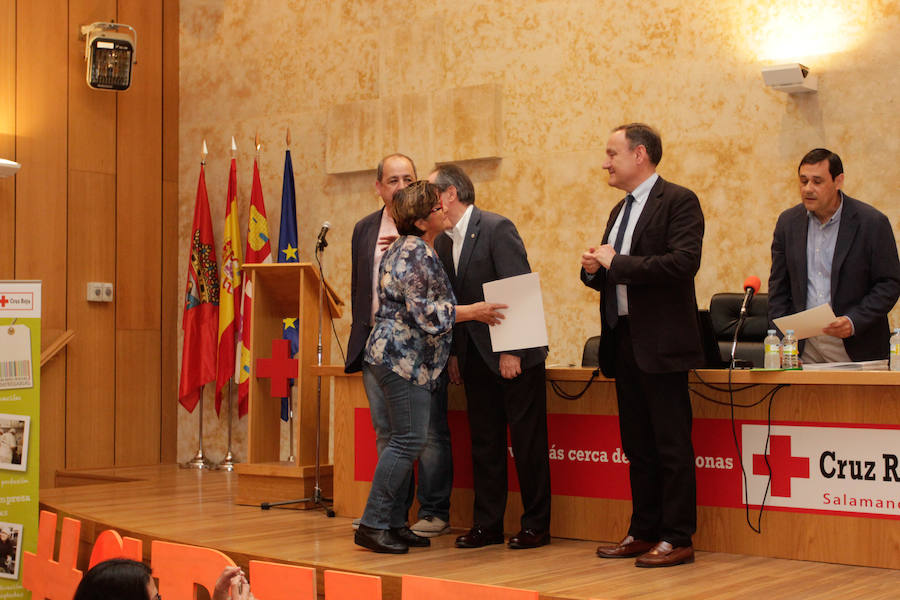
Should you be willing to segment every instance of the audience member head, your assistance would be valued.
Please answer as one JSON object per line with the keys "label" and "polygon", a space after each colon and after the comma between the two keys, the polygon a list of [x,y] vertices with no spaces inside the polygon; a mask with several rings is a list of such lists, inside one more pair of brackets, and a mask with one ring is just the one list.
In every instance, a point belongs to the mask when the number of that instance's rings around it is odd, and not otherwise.
{"label": "audience member head", "polygon": [[85,573],[75,592],[73,600],[156,600],[158,595],[155,583],[151,577],[151,569],[143,563],[123,558],[116,558],[99,563]]}

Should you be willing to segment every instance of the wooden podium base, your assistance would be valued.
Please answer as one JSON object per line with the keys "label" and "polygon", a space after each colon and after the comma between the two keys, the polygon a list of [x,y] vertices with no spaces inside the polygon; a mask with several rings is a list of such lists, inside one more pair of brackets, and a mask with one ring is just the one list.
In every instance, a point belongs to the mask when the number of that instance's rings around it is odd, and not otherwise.
{"label": "wooden podium base", "polygon": [[[240,463],[234,466],[238,476],[235,503],[243,505],[259,505],[265,502],[270,503],[313,497],[315,485],[315,465],[296,466],[293,462],[282,462],[256,463]],[[333,464],[320,465],[320,485],[322,497],[333,498]],[[310,502],[287,505],[284,507],[299,510],[307,510],[317,506]]]}

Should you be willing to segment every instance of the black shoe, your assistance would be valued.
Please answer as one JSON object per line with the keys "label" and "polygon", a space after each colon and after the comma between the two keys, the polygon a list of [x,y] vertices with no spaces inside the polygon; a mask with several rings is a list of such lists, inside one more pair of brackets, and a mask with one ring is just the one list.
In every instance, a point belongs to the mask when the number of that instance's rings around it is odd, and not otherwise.
{"label": "black shoe", "polygon": [[456,538],[456,546],[459,548],[479,548],[487,545],[496,544],[503,544],[505,540],[502,533],[489,533],[479,527],[474,527],[465,534]]}
{"label": "black shoe", "polygon": [[360,524],[355,533],[354,540],[357,545],[364,547],[379,553],[383,553],[400,554],[408,552],[408,545],[394,536],[389,529],[379,529],[373,528]]}
{"label": "black shoe", "polygon": [[410,547],[428,547],[432,544],[429,539],[424,537],[418,536],[406,526],[403,527],[391,528],[390,531],[394,538],[406,544]]}
{"label": "black shoe", "polygon": [[539,547],[550,543],[550,537],[549,532],[541,532],[531,529],[523,529],[509,540],[508,544],[511,549],[527,549]]}

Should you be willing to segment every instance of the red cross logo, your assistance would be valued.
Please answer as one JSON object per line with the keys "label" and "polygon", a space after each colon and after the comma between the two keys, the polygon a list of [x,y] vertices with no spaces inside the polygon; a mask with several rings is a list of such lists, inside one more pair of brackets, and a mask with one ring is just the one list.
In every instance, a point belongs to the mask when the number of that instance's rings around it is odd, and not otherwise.
{"label": "red cross logo", "polygon": [[[791,478],[804,478],[809,479],[809,457],[795,457],[791,455],[791,437],[786,435],[772,435],[770,441],[769,464],[772,470],[772,481],[771,492],[772,496],[791,497]],[[764,455],[753,454],[753,474],[768,476],[769,474]]]}
{"label": "red cross logo", "polygon": [[279,398],[288,397],[288,380],[298,376],[298,360],[290,357],[290,341],[282,339],[272,340],[272,358],[268,359],[263,358],[257,359],[256,368],[256,378],[271,378],[270,396]]}
{"label": "red cross logo", "polygon": [[0,307],[5,308],[9,301],[6,297],[5,295],[1,296],[0,297]]}

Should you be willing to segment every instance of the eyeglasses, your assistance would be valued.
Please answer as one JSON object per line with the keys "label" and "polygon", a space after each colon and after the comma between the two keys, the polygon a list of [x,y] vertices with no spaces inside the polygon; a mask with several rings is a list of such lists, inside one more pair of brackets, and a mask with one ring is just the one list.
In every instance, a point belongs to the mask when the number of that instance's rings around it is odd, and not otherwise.
{"label": "eyeglasses", "polygon": [[439,203],[438,205],[431,209],[430,213],[435,213],[443,210],[443,208],[444,208],[442,203]]}

